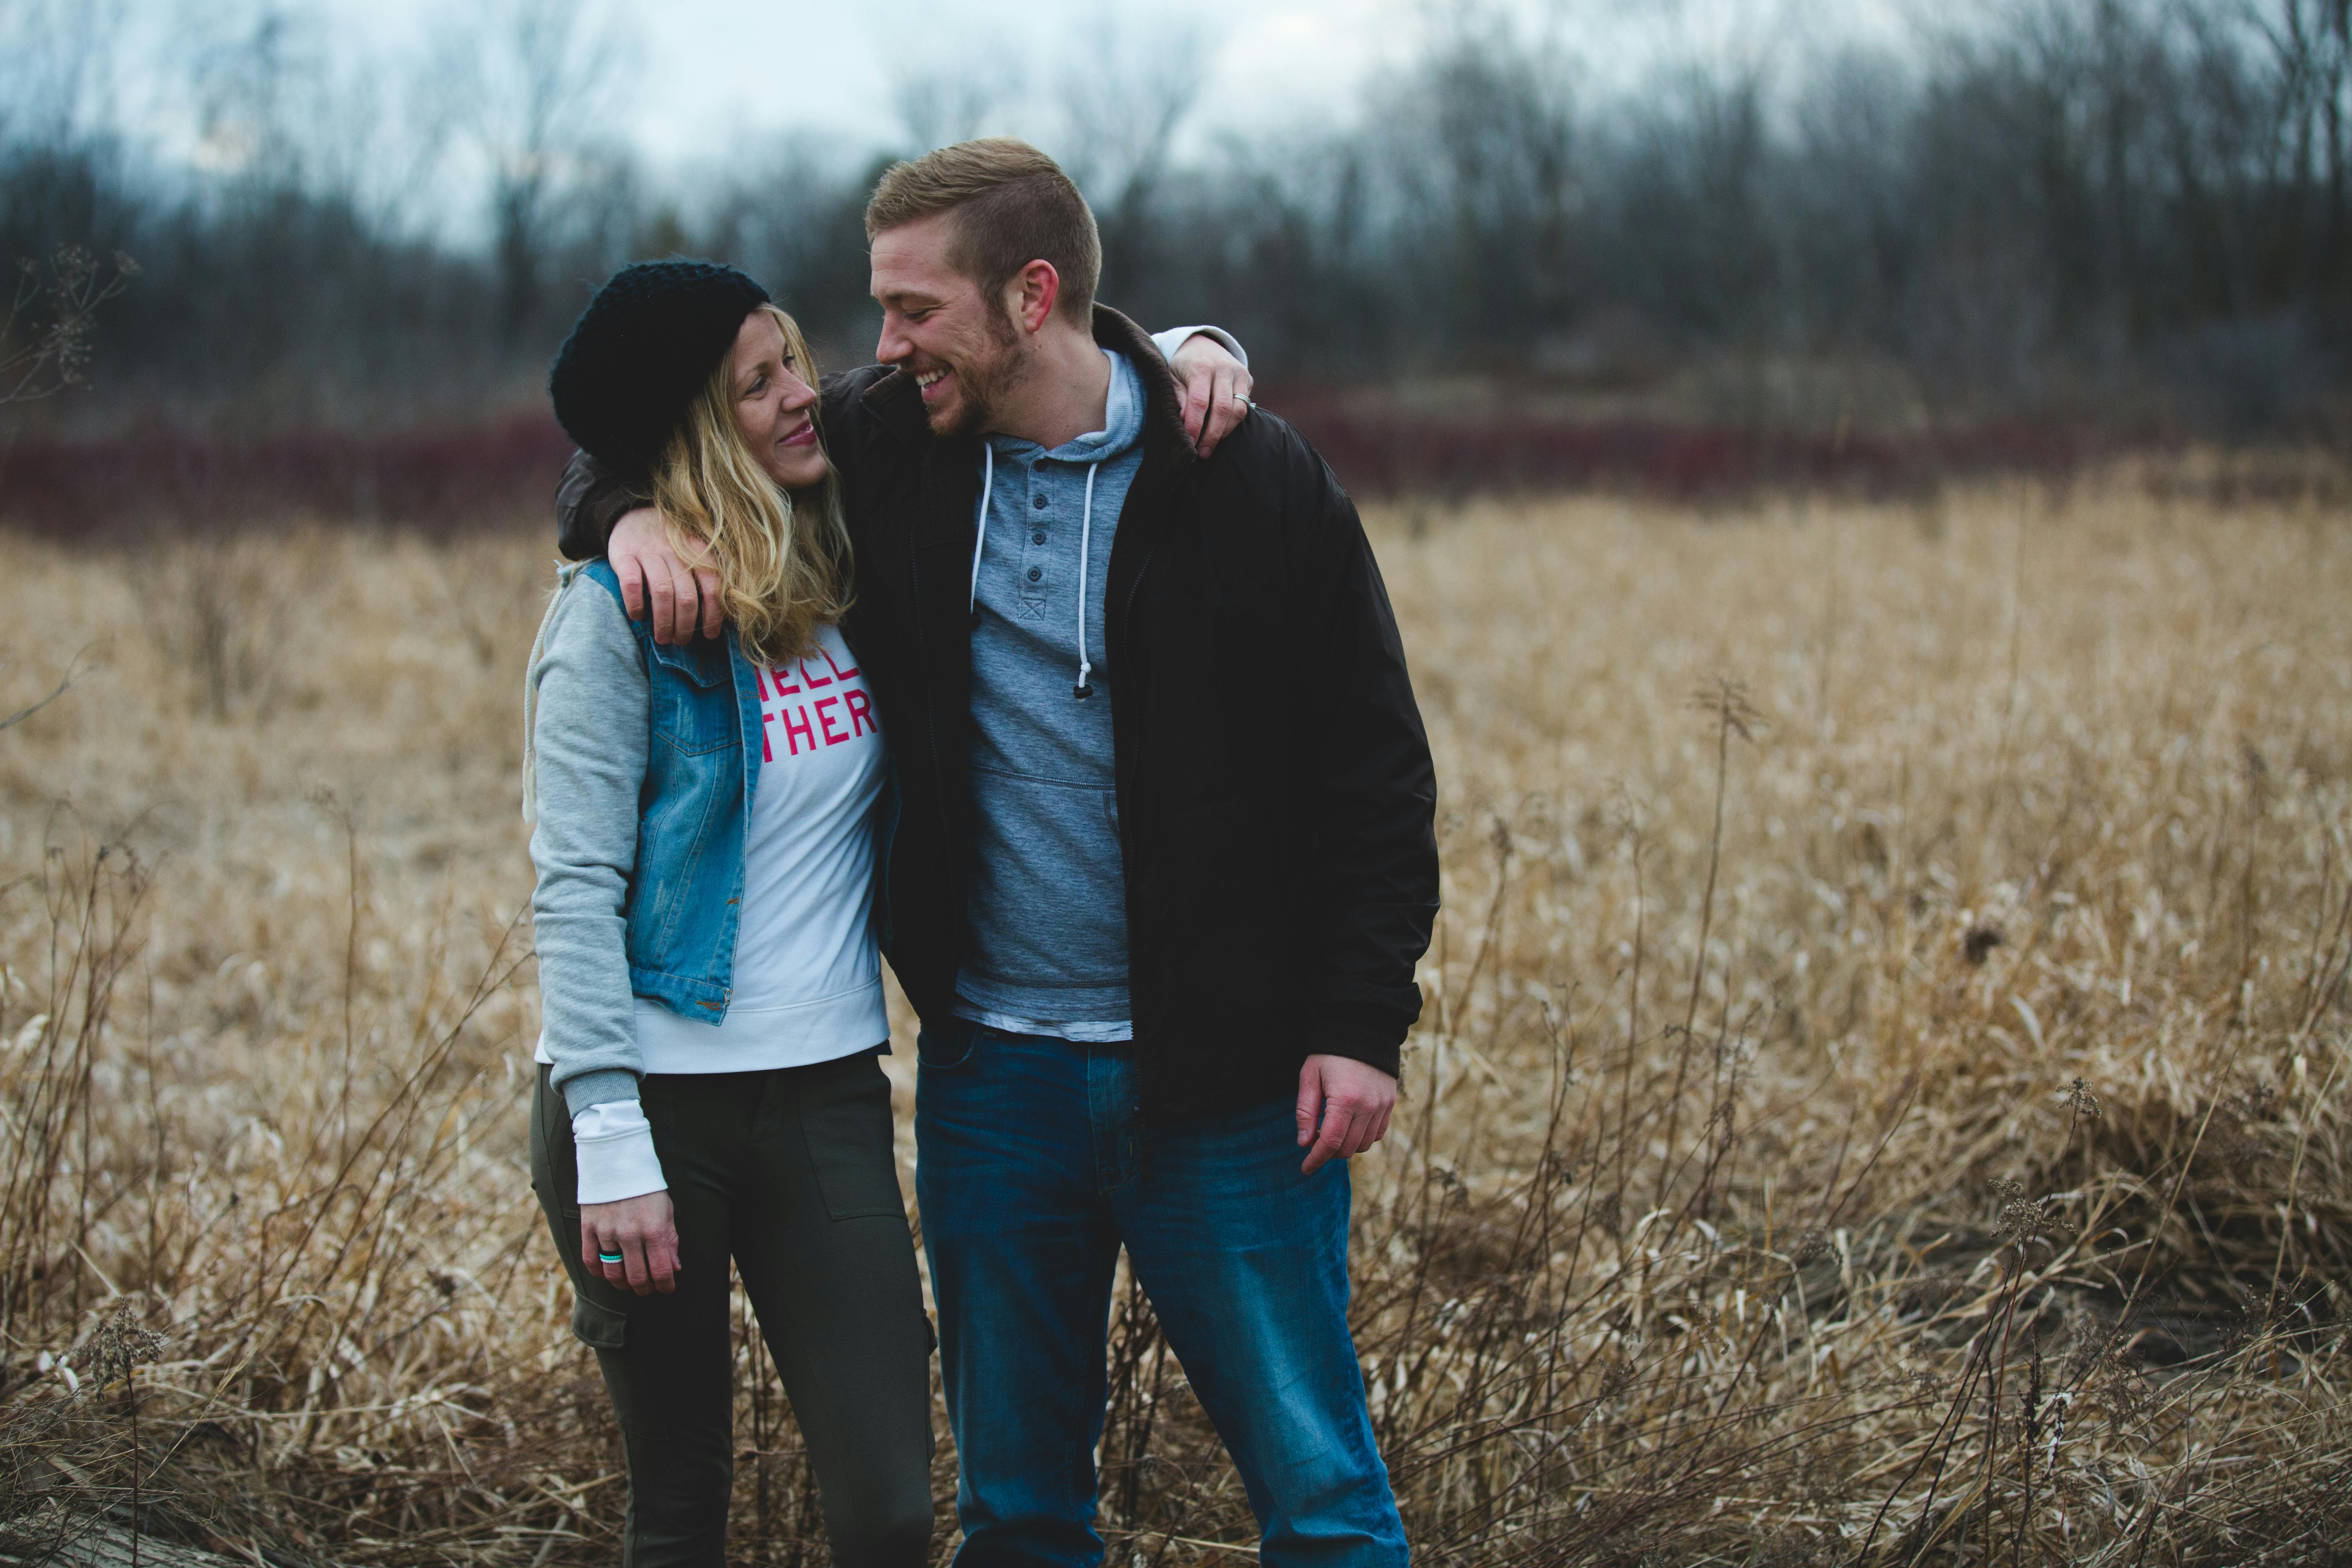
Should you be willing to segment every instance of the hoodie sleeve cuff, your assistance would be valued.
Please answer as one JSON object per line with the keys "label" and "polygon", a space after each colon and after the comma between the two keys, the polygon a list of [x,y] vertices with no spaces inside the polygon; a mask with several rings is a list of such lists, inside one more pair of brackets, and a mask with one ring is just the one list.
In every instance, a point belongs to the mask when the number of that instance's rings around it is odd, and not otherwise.
{"label": "hoodie sleeve cuff", "polygon": [[1240,342],[1223,329],[1209,324],[1181,327],[1152,334],[1152,341],[1165,360],[1172,361],[1174,355],[1192,335],[1207,335],[1240,360],[1244,369],[1248,367],[1248,355]]}
{"label": "hoodie sleeve cuff", "polygon": [[583,1205],[614,1202],[663,1190],[667,1187],[650,1126],[637,1100],[594,1104],[572,1117],[578,1175],[577,1201]]}
{"label": "hoodie sleeve cuff", "polygon": [[593,1070],[577,1074],[565,1079],[560,1086],[567,1109],[575,1117],[595,1106],[613,1101],[636,1102],[639,1098],[638,1075],[625,1068]]}

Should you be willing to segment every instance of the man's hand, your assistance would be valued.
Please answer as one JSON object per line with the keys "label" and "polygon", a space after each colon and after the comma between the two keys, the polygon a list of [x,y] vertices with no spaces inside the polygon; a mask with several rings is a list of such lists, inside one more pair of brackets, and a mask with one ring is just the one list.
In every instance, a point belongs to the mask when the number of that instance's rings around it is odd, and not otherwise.
{"label": "man's hand", "polygon": [[1216,340],[1203,333],[1195,333],[1181,346],[1170,364],[1182,389],[1182,414],[1185,430],[1201,456],[1205,457],[1248,415],[1254,382],[1246,367]]}
{"label": "man's hand", "polygon": [[652,626],[656,643],[685,644],[698,635],[713,637],[719,635],[723,618],[717,572],[707,568],[688,570],[672,549],[658,512],[647,506],[626,512],[614,525],[606,548],[607,558],[619,581],[627,612],[633,619],[646,619],[650,605]]}
{"label": "man's hand", "polygon": [[[588,1270],[617,1287],[625,1286],[639,1296],[675,1292],[675,1275],[680,1268],[672,1205],[666,1189],[611,1203],[583,1205],[581,1211],[582,1258]],[[613,1254],[621,1255],[620,1263],[606,1260]]]}
{"label": "man's hand", "polygon": [[1310,1055],[1302,1067],[1297,1107],[1297,1144],[1302,1147],[1313,1144],[1301,1170],[1308,1174],[1334,1157],[1345,1159],[1367,1150],[1385,1134],[1397,1094],[1397,1079],[1382,1070],[1349,1058],[1333,1055]]}

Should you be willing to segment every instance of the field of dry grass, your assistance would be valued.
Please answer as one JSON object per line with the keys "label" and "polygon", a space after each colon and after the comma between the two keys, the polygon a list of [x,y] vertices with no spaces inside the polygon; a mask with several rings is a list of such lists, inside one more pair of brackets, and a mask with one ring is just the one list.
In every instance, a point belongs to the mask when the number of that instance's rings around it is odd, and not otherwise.
{"label": "field of dry grass", "polygon": [[[2120,479],[2066,493],[1998,486],[1901,509],[1786,502],[1705,516],[1600,499],[1371,514],[1438,756],[1446,898],[1395,1132],[1358,1167],[1357,1322],[1382,1442],[1423,1563],[2336,1563],[2352,1554],[2352,528],[2326,510],[2161,502]],[[99,1515],[258,1564],[610,1562],[623,1497],[609,1416],[527,1185],[523,1110],[535,1010],[517,783],[520,676],[547,561],[528,535],[455,548],[326,531],[118,556],[9,542],[0,587],[0,717],[76,679],[0,744],[0,1553],[25,1557]],[[1245,1504],[1139,1299],[1118,1309],[1105,1524],[1118,1564],[1234,1562],[1254,1536]],[[735,1554],[746,1563],[822,1563],[795,1435],[756,1348],[745,1344]],[[953,1540],[942,1447],[940,1560]]]}

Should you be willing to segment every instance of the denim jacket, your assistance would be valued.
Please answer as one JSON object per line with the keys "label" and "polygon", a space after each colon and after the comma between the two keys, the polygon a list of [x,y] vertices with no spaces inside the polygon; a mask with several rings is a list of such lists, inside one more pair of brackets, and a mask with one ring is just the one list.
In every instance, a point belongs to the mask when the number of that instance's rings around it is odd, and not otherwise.
{"label": "denim jacket", "polygon": [[[677,1014],[718,1025],[729,1009],[744,873],[744,842],[761,766],[759,748],[743,743],[760,726],[756,679],[730,626],[720,638],[662,646],[643,624],[572,602],[575,595],[601,591],[621,605],[619,580],[602,559],[564,568],[532,656],[526,701],[525,816],[536,823],[530,849],[541,878],[532,901],[546,1033],[558,1084],[585,1075],[637,1070],[633,994],[655,999]],[[560,681],[566,700],[551,710],[537,700]]]}

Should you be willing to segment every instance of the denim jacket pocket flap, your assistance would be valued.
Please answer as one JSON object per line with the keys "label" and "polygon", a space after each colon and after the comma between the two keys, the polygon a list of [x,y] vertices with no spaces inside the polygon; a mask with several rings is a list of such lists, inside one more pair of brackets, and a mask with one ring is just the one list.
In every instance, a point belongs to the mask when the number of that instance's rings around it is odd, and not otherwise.
{"label": "denim jacket pocket flap", "polygon": [[731,748],[740,743],[739,705],[731,668],[732,631],[717,639],[701,639],[685,646],[645,643],[651,663],[653,720],[656,732],[679,752],[695,754]]}
{"label": "denim jacket pocket flap", "polygon": [[699,687],[709,689],[730,681],[731,673],[727,637],[698,637],[686,644],[663,644],[647,639],[646,646],[655,661]]}
{"label": "denim jacket pocket flap", "polygon": [[624,1347],[627,1319],[625,1312],[598,1304],[575,1290],[571,1327],[574,1336],[583,1343],[596,1349],[618,1351]]}

